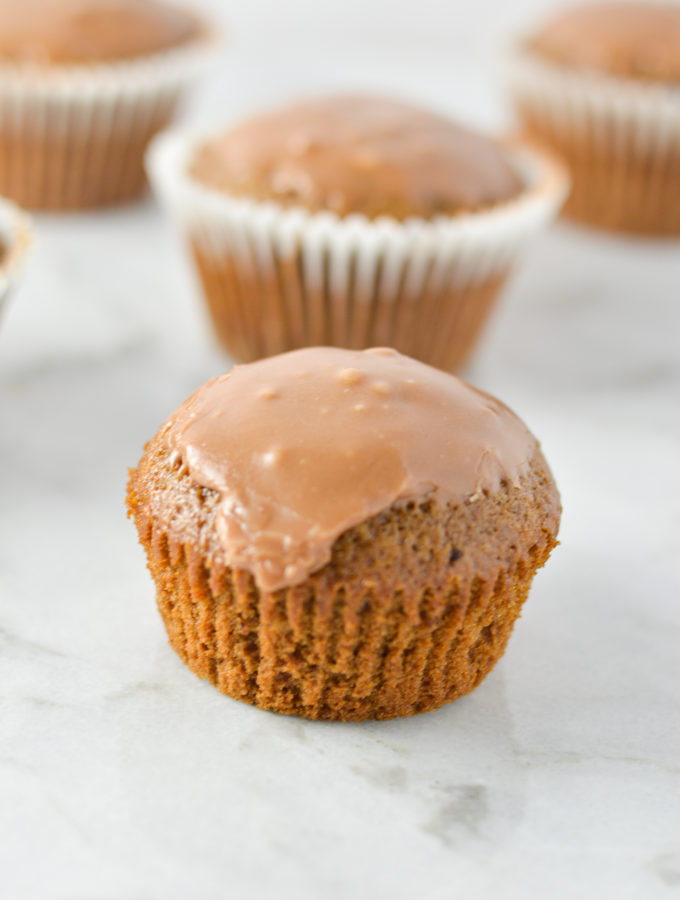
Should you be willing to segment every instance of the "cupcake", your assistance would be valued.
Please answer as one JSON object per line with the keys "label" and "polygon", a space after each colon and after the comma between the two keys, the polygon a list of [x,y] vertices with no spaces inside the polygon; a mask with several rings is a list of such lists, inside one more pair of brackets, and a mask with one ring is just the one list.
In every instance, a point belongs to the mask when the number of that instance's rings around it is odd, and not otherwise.
{"label": "cupcake", "polygon": [[614,2],[573,8],[550,21],[532,37],[524,41],[512,54],[509,70],[511,91],[525,134],[560,154],[570,167],[573,185],[564,213],[578,221],[608,229],[652,235],[680,235],[680,107],[676,98],[680,87],[680,6],[673,4]]}
{"label": "cupcake", "polygon": [[404,353],[447,370],[461,366],[473,346],[492,305],[526,239],[550,219],[562,202],[566,181],[563,169],[538,152],[519,146],[501,144],[431,112],[393,100],[368,96],[338,96],[304,102],[255,117],[225,132],[204,135],[178,132],[159,136],[150,150],[148,165],[152,182],[188,238],[218,338],[234,360],[247,361],[300,347],[327,344],[360,349],[376,344],[391,344]]}
{"label": "cupcake", "polygon": [[12,203],[0,198],[0,319],[2,318],[7,300],[11,294],[22,272],[27,254],[32,240],[32,233],[27,217]]}
{"label": "cupcake", "polygon": [[192,13],[149,0],[0,0],[0,192],[27,208],[50,210],[80,209],[125,201],[138,195],[145,186],[143,156],[150,138],[170,122],[180,99],[206,57],[210,39],[205,27]]}
{"label": "cupcake", "polygon": [[268,710],[316,719],[340,720],[385,719],[434,709],[474,689],[500,658],[538,567],[543,566],[556,542],[560,513],[559,494],[536,439],[504,404],[455,377],[384,348],[356,351],[325,347],[303,349],[235,368],[201,387],[162,425],[129,478],[128,501],[157,591],[157,601],[172,646],[191,670],[230,696]]}

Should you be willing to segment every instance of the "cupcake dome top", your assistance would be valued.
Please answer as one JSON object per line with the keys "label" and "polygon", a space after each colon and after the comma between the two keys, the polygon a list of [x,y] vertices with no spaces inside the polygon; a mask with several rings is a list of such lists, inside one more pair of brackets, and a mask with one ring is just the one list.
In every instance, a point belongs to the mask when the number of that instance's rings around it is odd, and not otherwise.
{"label": "cupcake dome top", "polygon": [[61,65],[116,62],[140,57],[179,46],[198,37],[202,29],[198,20],[188,12],[153,0],[0,0],[0,61],[31,65]]}
{"label": "cupcake dome top", "polygon": [[443,503],[476,502],[483,494],[520,481],[537,450],[537,442],[519,419],[501,402],[454,377],[385,348],[357,351],[323,347],[300,350],[237,367],[201,387],[171,417],[162,430],[179,466],[186,466],[193,481],[220,494],[215,529],[227,565],[251,571],[259,587],[269,591],[298,583],[329,561],[333,542],[344,532],[397,503],[431,494]]}
{"label": "cupcake dome top", "polygon": [[429,218],[480,209],[514,198],[524,187],[502,148],[490,138],[462,127],[443,116],[403,102],[372,96],[338,96],[306,101],[253,117],[199,147],[190,168],[195,179],[232,195],[317,211],[327,210],[343,216],[358,212],[369,218],[388,216],[401,220],[411,217]]}
{"label": "cupcake dome top", "polygon": [[531,42],[532,49],[546,59],[564,66],[616,76],[660,82],[680,83],[680,6],[673,4],[634,2],[613,2],[581,6],[565,11],[547,23]]}

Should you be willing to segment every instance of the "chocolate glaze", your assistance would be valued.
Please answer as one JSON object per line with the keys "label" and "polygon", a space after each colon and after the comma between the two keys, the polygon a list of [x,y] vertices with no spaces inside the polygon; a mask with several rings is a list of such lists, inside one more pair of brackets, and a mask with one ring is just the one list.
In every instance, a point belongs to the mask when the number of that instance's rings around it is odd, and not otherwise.
{"label": "chocolate glaze", "polygon": [[384,214],[401,220],[412,216],[427,218],[478,209],[517,197],[523,186],[501,147],[488,137],[472,132],[439,115],[405,103],[375,96],[337,96],[303,102],[251,118],[200,147],[190,169],[195,178],[221,191],[262,201],[272,200],[286,206],[298,205],[312,211],[328,210],[342,216],[359,212],[372,219]]}
{"label": "chocolate glaze", "polygon": [[251,571],[260,590],[271,591],[298,583],[329,561],[333,544],[342,533],[400,501],[432,494],[445,503],[473,503],[485,493],[497,491],[503,482],[518,484],[539,445],[521,421],[502,403],[459,379],[385,348],[357,351],[310,347],[236,368],[204,385],[177,410],[164,427],[179,464],[186,465],[195,483],[218,491],[221,500],[215,526],[227,565]]}
{"label": "chocolate glaze", "polygon": [[596,71],[617,76],[680,83],[680,6],[673,4],[637,2],[610,2],[577,7],[567,10],[550,21],[530,43],[530,47],[540,55],[556,63],[579,69]]}
{"label": "chocolate glaze", "polygon": [[0,59],[16,63],[41,65],[58,64],[102,63],[134,58],[172,48],[199,37],[202,29],[197,19],[188,12],[151,0],[0,0]]}

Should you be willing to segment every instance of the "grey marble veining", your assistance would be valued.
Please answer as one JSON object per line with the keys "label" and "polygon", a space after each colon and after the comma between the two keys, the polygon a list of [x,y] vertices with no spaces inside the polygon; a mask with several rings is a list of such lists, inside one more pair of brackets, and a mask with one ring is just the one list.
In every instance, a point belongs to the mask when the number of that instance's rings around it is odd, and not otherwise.
{"label": "grey marble veining", "polygon": [[[501,303],[468,376],[515,407],[540,437],[564,496],[562,543],[534,586],[504,660],[475,693],[445,709],[409,720],[349,725],[313,723],[267,714],[229,700],[188,672],[168,647],[141,551],[122,507],[126,473],[164,417],[196,386],[229,365],[215,347],[177,240],[150,200],[136,207],[93,216],[37,217],[38,242],[26,279],[0,327],[0,897],[4,900],[184,900],[448,898],[669,898],[680,895],[680,251],[677,244],[616,239],[561,225],[536,242]],[[233,49],[214,81],[197,100],[192,115],[228,114],[302,88],[313,72],[325,72],[318,85],[390,85],[440,104],[496,122],[500,105],[480,69],[505,30],[538,13],[537,0],[498,13],[490,0],[446,13],[432,0],[420,4],[417,28],[403,11],[394,13],[383,33],[387,2],[328,4],[326,21],[312,5],[296,0],[270,35],[262,26],[280,7],[262,0],[224,14],[233,24]],[[427,40],[440,16],[447,16],[450,37]],[[325,56],[310,38],[329,42]]]}

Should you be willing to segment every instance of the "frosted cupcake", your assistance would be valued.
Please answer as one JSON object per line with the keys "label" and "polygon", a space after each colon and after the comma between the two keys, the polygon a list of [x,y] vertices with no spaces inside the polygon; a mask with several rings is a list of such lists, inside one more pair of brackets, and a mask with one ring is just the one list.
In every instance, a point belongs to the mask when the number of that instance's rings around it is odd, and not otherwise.
{"label": "frosted cupcake", "polygon": [[574,183],[564,213],[582,222],[610,229],[645,234],[680,235],[680,108],[676,98],[680,87],[680,8],[676,4],[615,2],[573,8],[559,15],[516,48],[510,63],[510,87],[526,135],[559,153],[569,165]]}
{"label": "frosted cupcake", "polygon": [[210,40],[206,27],[191,13],[150,0],[0,0],[0,192],[27,208],[51,210],[80,209],[124,201],[137,196],[145,186],[143,155],[150,138],[171,121],[179,101],[205,61]]}
{"label": "frosted cupcake", "polygon": [[312,347],[239,367],[207,383],[183,404],[151,440],[129,482],[128,500],[156,587],[158,604],[173,648],[192,671],[232,697],[269,710],[317,719],[355,720],[404,716],[436,708],[475,689],[501,656],[537,569],[544,564],[555,544],[560,515],[559,494],[536,439],[506,406],[455,377],[386,349],[360,351]]}
{"label": "frosted cupcake", "polygon": [[528,238],[552,217],[561,204],[567,184],[563,170],[540,153],[517,146],[506,146],[426,110],[380,97],[342,96],[303,102],[255,117],[232,129],[208,136],[181,132],[161,136],[150,150],[149,169],[155,186],[189,240],[218,338],[230,355],[242,362],[302,346],[325,344],[358,348],[384,343],[445,370],[461,366],[474,345],[496,297]]}

